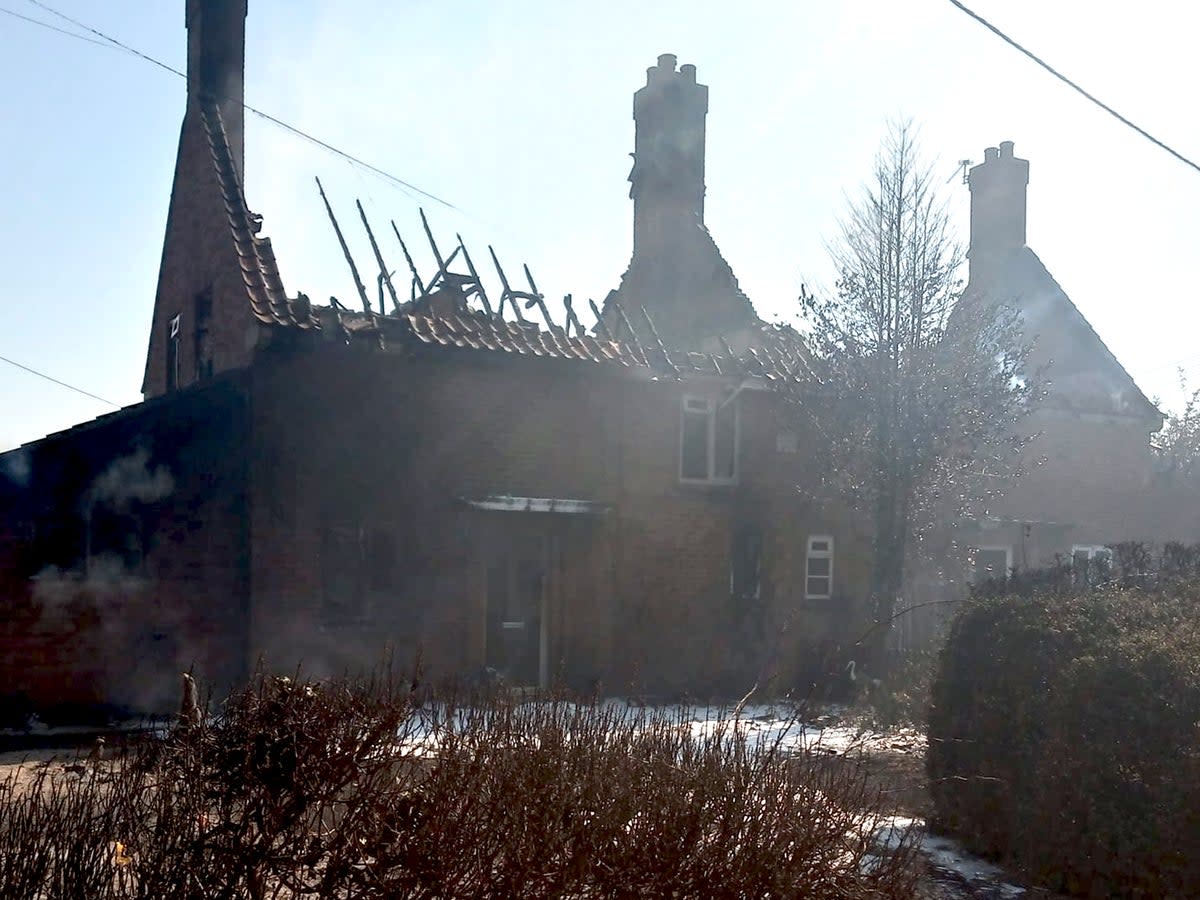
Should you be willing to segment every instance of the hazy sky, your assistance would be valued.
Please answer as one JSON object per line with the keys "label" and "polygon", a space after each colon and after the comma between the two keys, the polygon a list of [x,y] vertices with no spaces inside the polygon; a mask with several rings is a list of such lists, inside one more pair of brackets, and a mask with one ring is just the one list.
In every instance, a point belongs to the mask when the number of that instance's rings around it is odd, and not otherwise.
{"label": "hazy sky", "polygon": [[[1199,172],[1188,168],[1071,92],[944,0],[849,0],[845,2],[403,2],[399,0],[251,0],[247,31],[246,100],[456,205],[458,212],[415,197],[253,116],[247,116],[246,193],[274,244],[288,291],[354,302],[354,290],[312,181],[319,174],[346,227],[358,196],[380,228],[391,218],[417,241],[421,202],[447,242],[459,230],[480,257],[490,241],[512,268],[529,261],[543,293],[602,299],[628,265],[632,216],[626,180],[633,141],[630,97],[659,53],[674,52],[709,85],[706,222],[760,314],[769,319],[793,315],[800,284],[829,281],[826,249],[847,194],[862,183],[889,118],[911,117],[940,172],[965,241],[968,193],[954,174],[958,159],[982,160],[983,148],[1008,139],[1031,164],[1028,241],[1146,393],[1178,406],[1177,365],[1200,373]],[[123,405],[138,400],[184,96],[184,81],[125,53],[79,41],[0,13],[0,159],[5,175],[0,230],[0,354]],[[1199,63],[1194,44],[1200,12],[1181,2],[1104,3],[1060,0],[973,0],[973,8],[1183,154],[1200,159]],[[181,69],[185,66],[184,0],[47,0],[51,5]],[[0,450],[103,413],[109,408],[0,362]],[[4,0],[5,8],[71,28],[26,0]],[[360,263],[369,270],[369,249],[356,226],[350,231]]]}

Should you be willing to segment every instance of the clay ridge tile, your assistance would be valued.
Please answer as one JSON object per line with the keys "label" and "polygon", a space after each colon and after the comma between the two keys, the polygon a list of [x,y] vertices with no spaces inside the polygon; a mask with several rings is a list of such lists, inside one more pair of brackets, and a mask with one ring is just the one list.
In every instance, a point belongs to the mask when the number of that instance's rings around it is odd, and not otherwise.
{"label": "clay ridge tile", "polygon": [[257,224],[251,215],[244,198],[238,174],[235,170],[227,136],[219,110],[212,100],[200,100],[200,114],[220,188],[251,309],[258,320],[268,324],[291,325],[306,329],[320,327],[311,311],[304,317],[296,317],[287,297],[270,240],[256,236]]}

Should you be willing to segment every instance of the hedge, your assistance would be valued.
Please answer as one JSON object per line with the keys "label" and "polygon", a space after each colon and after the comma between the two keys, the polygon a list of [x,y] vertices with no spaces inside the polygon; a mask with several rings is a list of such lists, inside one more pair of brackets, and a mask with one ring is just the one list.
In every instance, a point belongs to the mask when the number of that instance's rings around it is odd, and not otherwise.
{"label": "hedge", "polygon": [[1060,577],[1025,580],[1025,592],[969,600],[952,625],[932,687],[927,764],[935,810],[934,828],[955,834],[975,851],[1004,860],[1049,887],[1090,896],[1200,896],[1200,579],[1165,579],[1150,587],[1131,586],[1128,579],[1078,591]]}

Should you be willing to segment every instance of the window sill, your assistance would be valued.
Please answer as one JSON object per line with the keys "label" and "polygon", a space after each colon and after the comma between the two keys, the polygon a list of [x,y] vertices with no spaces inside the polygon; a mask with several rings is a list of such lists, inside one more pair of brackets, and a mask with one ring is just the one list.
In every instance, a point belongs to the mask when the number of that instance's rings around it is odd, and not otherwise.
{"label": "window sill", "polygon": [[680,486],[688,488],[725,488],[736,487],[739,483],[739,479],[693,479],[680,477],[677,482]]}

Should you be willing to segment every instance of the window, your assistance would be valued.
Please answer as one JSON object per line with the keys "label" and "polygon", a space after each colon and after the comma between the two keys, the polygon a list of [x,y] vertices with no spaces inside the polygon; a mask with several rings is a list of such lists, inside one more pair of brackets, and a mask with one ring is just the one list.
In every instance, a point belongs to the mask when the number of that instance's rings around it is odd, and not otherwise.
{"label": "window", "polygon": [[1074,565],[1079,566],[1094,562],[1110,564],[1112,559],[1112,552],[1109,547],[1098,545],[1073,545],[1072,550],[1072,561]]}
{"label": "window", "polygon": [[1012,546],[989,546],[974,548],[973,555],[973,573],[972,582],[977,585],[993,579],[1007,579],[1012,567]]}
{"label": "window", "polygon": [[734,599],[742,601],[759,599],[760,594],[761,563],[762,549],[762,533],[756,526],[748,525],[734,530],[731,552],[731,594]]}
{"label": "window", "polygon": [[1112,561],[1112,551],[1109,547],[1101,545],[1073,545],[1071,553],[1072,567],[1078,577],[1088,580],[1105,577],[1111,569]]}
{"label": "window", "polygon": [[736,480],[739,433],[738,405],[736,400],[722,402],[716,399],[684,396],[681,421],[680,464],[680,480],[687,482],[730,483]]}
{"label": "window", "polygon": [[166,391],[175,391],[180,385],[181,366],[180,347],[181,316],[177,315],[170,320],[168,327],[168,338],[166,350]]}
{"label": "window", "polygon": [[832,579],[834,548],[832,536],[821,535],[808,537],[806,560],[805,595],[806,599],[829,599],[832,595]]}
{"label": "window", "polygon": [[394,531],[387,523],[357,524],[350,520],[335,521],[325,527],[322,537],[322,578],[325,623],[332,626],[360,624],[366,621],[375,610],[388,606],[395,598],[401,578],[400,563]]}
{"label": "window", "polygon": [[213,363],[210,330],[212,303],[211,288],[194,297],[194,317],[193,352],[196,380],[201,381],[211,377],[213,373]]}
{"label": "window", "polygon": [[322,547],[322,577],[324,600],[324,613],[327,624],[346,624],[361,621],[366,612],[366,598],[364,572],[364,530],[348,521],[327,525],[323,534]]}

